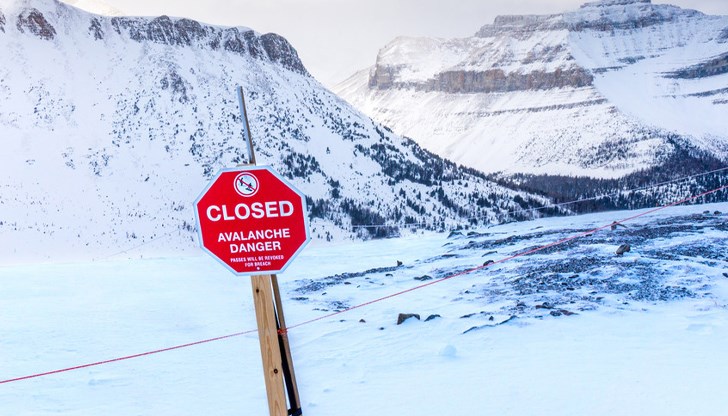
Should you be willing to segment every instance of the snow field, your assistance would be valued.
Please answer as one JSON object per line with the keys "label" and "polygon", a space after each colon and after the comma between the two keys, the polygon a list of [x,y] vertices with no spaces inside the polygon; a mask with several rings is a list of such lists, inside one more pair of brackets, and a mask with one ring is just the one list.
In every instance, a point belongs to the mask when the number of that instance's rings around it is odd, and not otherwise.
{"label": "snow field", "polygon": [[[667,302],[633,301],[623,305],[624,294],[606,294],[602,306],[570,316],[528,314],[501,325],[486,327],[463,334],[468,328],[488,323],[487,317],[460,318],[464,313],[497,308],[501,300],[471,299],[463,291],[493,281],[513,267],[506,263],[290,330],[289,336],[305,415],[377,414],[384,415],[416,414],[421,415],[464,414],[662,415],[713,414],[728,405],[724,392],[728,338],[728,279],[716,272],[726,261],[687,261],[666,264],[665,271],[678,281],[689,277],[711,287],[709,297],[691,297]],[[0,380],[143,352],[256,328],[249,279],[231,275],[208,256],[197,257],[107,261],[88,263],[7,266],[0,269]],[[0,409],[3,414],[34,415],[137,415],[267,414],[257,335],[248,335],[115,363],[0,385]],[[312,243],[280,278],[289,327],[336,310],[336,305],[352,306],[422,284],[411,277],[478,265],[485,260],[505,257],[503,250],[485,257],[480,250],[453,250],[460,241],[440,234],[419,234],[398,239],[342,244]],[[539,241],[555,241],[564,228],[589,229],[633,213],[607,213],[588,216],[545,219],[482,229],[486,241],[544,232]],[[674,208],[639,219],[642,226],[710,210],[728,211],[725,204]],[[704,230],[675,237],[686,244],[702,239],[719,242],[726,238],[725,230]],[[614,264],[648,262],[648,246],[636,248]],[[525,264],[566,257],[568,251],[520,259]],[[397,327],[397,313],[421,313],[423,322],[411,319]],[[535,241],[515,243],[509,250],[520,251]],[[651,245],[664,248],[676,241],[656,240]],[[336,283],[309,290],[311,283]],[[443,316],[424,323],[430,313]]]}

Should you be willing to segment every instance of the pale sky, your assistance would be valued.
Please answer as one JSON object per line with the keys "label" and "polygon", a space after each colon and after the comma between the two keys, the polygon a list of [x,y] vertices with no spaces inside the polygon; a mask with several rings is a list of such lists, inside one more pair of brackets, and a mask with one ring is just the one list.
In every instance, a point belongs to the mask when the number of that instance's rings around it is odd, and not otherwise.
{"label": "pale sky", "polygon": [[[503,14],[545,14],[576,10],[585,0],[358,0],[217,0],[195,1],[167,0],[100,0],[127,15],[140,16],[156,16],[163,15],[191,18],[205,23],[226,26],[245,26],[262,33],[275,32],[289,40],[312,75],[330,88],[358,70],[374,65],[378,50],[398,36],[464,37],[472,35],[484,24],[492,23],[495,16]],[[728,15],[728,0],[679,0],[665,1],[653,0],[653,3],[666,3],[699,10],[708,14]],[[82,6],[97,0],[68,0]]]}

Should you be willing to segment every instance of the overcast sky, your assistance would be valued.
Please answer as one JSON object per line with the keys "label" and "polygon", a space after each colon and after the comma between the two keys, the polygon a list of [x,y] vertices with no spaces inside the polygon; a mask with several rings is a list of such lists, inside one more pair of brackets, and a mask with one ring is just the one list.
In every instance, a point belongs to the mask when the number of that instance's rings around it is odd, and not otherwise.
{"label": "overcast sky", "polygon": [[[165,15],[191,18],[205,23],[228,26],[245,26],[263,33],[274,32],[286,37],[296,49],[308,70],[325,85],[332,86],[359,70],[374,65],[378,50],[397,36],[465,37],[473,34],[482,26],[491,22],[499,14],[549,14],[578,9],[584,0],[323,0],[217,0],[195,1],[167,0],[100,0],[128,15],[147,16]],[[705,13],[728,15],[728,0],[681,0],[663,1],[653,0],[653,3],[666,3],[699,10]],[[82,6],[97,0],[68,0]]]}

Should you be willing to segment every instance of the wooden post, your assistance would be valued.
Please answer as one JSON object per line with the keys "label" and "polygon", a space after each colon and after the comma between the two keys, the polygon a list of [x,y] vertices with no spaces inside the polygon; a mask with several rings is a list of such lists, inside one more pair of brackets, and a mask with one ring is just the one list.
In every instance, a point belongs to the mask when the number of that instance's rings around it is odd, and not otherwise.
{"label": "wooden post", "polygon": [[[254,301],[268,402],[270,416],[297,416],[302,414],[299,396],[286,328],[281,296],[276,275],[254,275],[251,280],[253,291]],[[248,150],[248,163],[239,165],[256,166],[256,160],[252,137],[250,130],[242,87],[238,85],[237,92],[243,125],[243,134]],[[288,413],[284,387],[287,387],[291,409]]]}
{"label": "wooden post", "polygon": [[286,416],[288,412],[284,387],[284,377],[275,311],[273,307],[273,293],[271,281],[271,275],[255,275],[251,278],[261,352],[270,416]]}
{"label": "wooden post", "polygon": [[243,124],[243,133],[244,139],[246,143],[248,151],[248,165],[256,165],[256,161],[252,138],[250,131],[249,123],[247,115],[247,110],[245,105],[244,94],[242,87],[238,85],[237,91],[241,116]]}

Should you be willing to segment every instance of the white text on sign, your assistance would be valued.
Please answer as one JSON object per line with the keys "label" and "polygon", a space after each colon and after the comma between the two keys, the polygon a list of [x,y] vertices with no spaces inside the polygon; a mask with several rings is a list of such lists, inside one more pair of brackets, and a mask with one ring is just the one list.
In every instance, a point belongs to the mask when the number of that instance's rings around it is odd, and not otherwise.
{"label": "white text on sign", "polygon": [[227,205],[211,205],[206,210],[207,219],[214,222],[221,221],[245,220],[249,218],[260,219],[267,218],[290,217],[294,212],[294,207],[292,203],[288,201],[270,201],[264,203],[260,202],[256,202],[249,205],[245,203],[237,204],[231,211]]}
{"label": "white text on sign", "polygon": [[[290,238],[290,228],[282,228],[280,229],[272,229],[230,232],[220,232],[218,238],[218,243],[231,242],[230,247],[230,254],[276,251],[281,251],[281,243],[280,239],[285,239]],[[277,239],[273,241],[256,241],[259,240],[271,240]]]}

